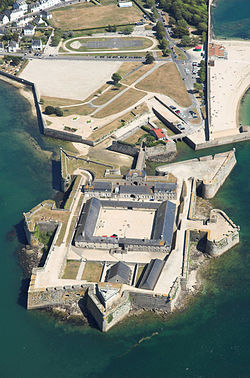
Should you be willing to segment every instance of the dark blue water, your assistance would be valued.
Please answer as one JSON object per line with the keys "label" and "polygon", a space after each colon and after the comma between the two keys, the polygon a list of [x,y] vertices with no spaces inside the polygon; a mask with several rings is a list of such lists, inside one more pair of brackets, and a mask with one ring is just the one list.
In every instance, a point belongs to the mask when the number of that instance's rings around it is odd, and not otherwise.
{"label": "dark blue water", "polygon": [[231,39],[250,39],[250,0],[215,0],[216,8],[212,8],[212,13],[214,34],[219,38],[219,37]]}
{"label": "dark blue water", "polygon": [[[213,201],[214,206],[222,207],[234,221],[241,226],[241,241],[240,245],[210,263],[203,275],[205,284],[203,292],[192,302],[187,310],[164,320],[151,314],[146,314],[138,318],[132,317],[106,334],[102,334],[97,330],[82,326],[75,326],[58,321],[43,313],[33,311],[29,312],[21,305],[19,294],[22,283],[22,274],[15,251],[20,245],[17,236],[7,234],[21,221],[23,212],[28,210],[38,202],[54,195],[51,158],[38,147],[57,153],[57,148],[52,142],[41,137],[37,129],[36,123],[30,114],[28,102],[21,97],[15,89],[0,81],[0,197],[1,201],[0,224],[0,263],[1,293],[0,332],[1,338],[0,377],[36,378],[103,377],[216,377],[221,378],[250,377],[249,350],[250,329],[249,325],[250,311],[250,249],[250,223],[249,210],[250,180],[248,176],[250,169],[250,142],[236,145],[237,165],[219,193]],[[227,150],[233,146],[227,146],[209,151],[195,152],[184,146],[180,152],[180,157],[185,158]],[[249,95],[240,109],[242,123],[250,124]]]}

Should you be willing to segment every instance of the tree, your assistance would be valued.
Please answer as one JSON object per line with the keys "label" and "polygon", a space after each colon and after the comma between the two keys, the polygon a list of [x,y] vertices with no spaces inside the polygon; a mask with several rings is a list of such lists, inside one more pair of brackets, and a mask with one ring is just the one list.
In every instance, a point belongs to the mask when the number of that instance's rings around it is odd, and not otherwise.
{"label": "tree", "polygon": [[169,45],[169,41],[164,38],[160,41],[160,49],[165,50],[167,49]]}
{"label": "tree", "polygon": [[116,32],[117,29],[116,25],[111,25],[109,24],[106,29],[108,32]]}
{"label": "tree", "polygon": [[201,91],[203,88],[201,83],[199,83],[195,82],[194,85],[194,89],[197,91]]}
{"label": "tree", "polygon": [[148,64],[152,64],[155,60],[152,54],[148,52],[146,55],[145,59],[145,63]]}
{"label": "tree", "polygon": [[172,53],[171,49],[167,48],[163,50],[163,56],[167,56],[171,55],[171,51]]}
{"label": "tree", "polygon": [[56,115],[60,117],[63,116],[63,110],[61,108],[57,107],[56,107],[54,111]]}
{"label": "tree", "polygon": [[132,33],[133,29],[133,27],[131,26],[126,26],[123,30],[123,34],[128,35]]}
{"label": "tree", "polygon": [[116,74],[115,72],[112,76],[112,79],[114,83],[114,85],[117,85],[122,78],[120,74],[116,72]]}
{"label": "tree", "polygon": [[52,106],[46,106],[45,109],[45,114],[49,115],[54,114],[55,110],[56,109]]}
{"label": "tree", "polygon": [[192,46],[192,41],[190,37],[186,35],[184,35],[181,39],[180,45],[183,46]]}
{"label": "tree", "polygon": [[20,62],[22,59],[21,57],[13,56],[12,58],[12,62],[13,66],[17,66]]}

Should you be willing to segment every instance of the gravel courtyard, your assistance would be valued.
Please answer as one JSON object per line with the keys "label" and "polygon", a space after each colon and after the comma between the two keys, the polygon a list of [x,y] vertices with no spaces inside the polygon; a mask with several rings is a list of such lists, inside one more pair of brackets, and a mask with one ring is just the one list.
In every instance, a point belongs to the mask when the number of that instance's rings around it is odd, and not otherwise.
{"label": "gravel courtyard", "polygon": [[110,80],[113,73],[117,71],[122,63],[118,62],[93,61],[69,60],[46,60],[32,59],[21,74],[20,77],[33,82],[37,85],[40,95],[63,98],[83,100],[103,85],[106,81]]}

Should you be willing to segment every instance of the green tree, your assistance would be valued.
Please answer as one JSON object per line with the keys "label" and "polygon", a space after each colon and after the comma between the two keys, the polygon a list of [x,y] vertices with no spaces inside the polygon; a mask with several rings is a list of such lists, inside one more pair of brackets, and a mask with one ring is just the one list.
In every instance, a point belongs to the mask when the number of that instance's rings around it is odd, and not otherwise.
{"label": "green tree", "polygon": [[203,89],[202,84],[200,83],[195,82],[194,85],[194,89],[199,92],[200,91]]}
{"label": "green tree", "polygon": [[184,35],[181,39],[180,44],[182,46],[192,46],[192,40],[188,35]]}
{"label": "green tree", "polygon": [[152,54],[148,52],[146,55],[145,59],[145,63],[148,64],[152,64],[155,60],[155,59]]}
{"label": "green tree", "polygon": [[114,85],[117,85],[122,78],[120,74],[116,72],[116,74],[115,72],[112,76],[112,79],[114,83]]}
{"label": "green tree", "polygon": [[22,59],[21,57],[13,56],[12,59],[12,64],[15,66],[17,66],[20,62]]}
{"label": "green tree", "polygon": [[56,107],[54,112],[55,112],[56,115],[60,117],[63,116],[63,110],[61,108],[57,107]]}
{"label": "green tree", "polygon": [[131,26],[126,26],[123,30],[123,34],[128,35],[132,33],[133,29],[133,27]]}
{"label": "green tree", "polygon": [[169,45],[169,41],[167,39],[163,38],[164,39],[160,40],[160,49],[165,50],[167,49]]}
{"label": "green tree", "polygon": [[45,114],[50,115],[55,113],[55,108],[52,106],[46,106],[45,109]]}

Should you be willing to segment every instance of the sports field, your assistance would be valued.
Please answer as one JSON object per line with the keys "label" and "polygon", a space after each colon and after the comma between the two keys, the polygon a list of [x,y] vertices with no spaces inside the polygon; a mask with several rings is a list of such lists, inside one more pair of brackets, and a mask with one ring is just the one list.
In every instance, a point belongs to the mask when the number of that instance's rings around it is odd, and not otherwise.
{"label": "sports field", "polygon": [[128,8],[119,8],[116,1],[102,0],[101,6],[94,5],[93,3],[84,3],[66,7],[55,10],[52,13],[52,17],[51,24],[55,27],[65,30],[73,30],[99,27],[116,24],[126,24],[138,22],[142,17],[141,11],[135,6]]}

